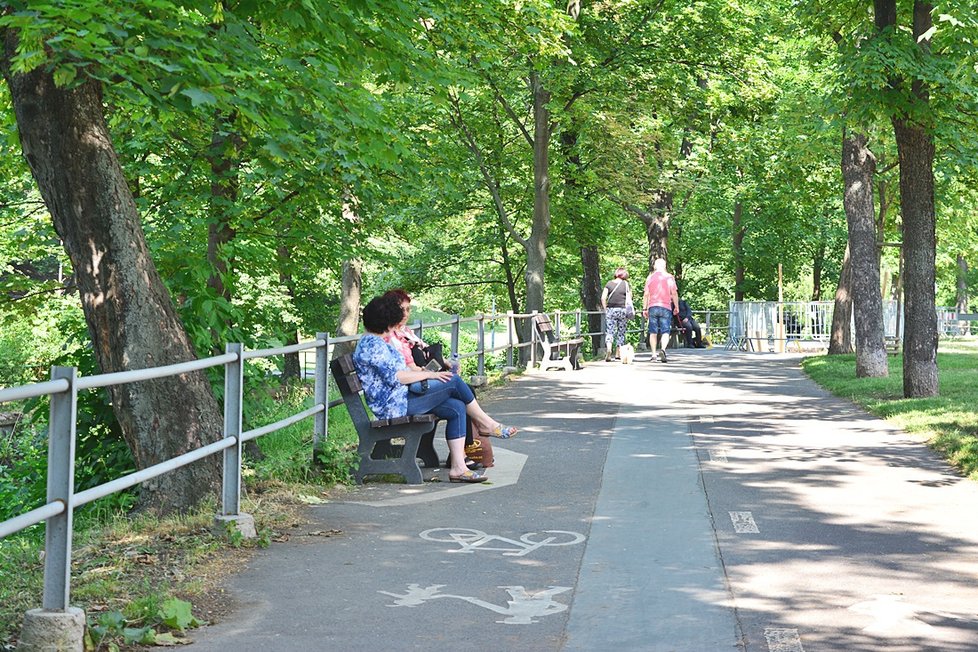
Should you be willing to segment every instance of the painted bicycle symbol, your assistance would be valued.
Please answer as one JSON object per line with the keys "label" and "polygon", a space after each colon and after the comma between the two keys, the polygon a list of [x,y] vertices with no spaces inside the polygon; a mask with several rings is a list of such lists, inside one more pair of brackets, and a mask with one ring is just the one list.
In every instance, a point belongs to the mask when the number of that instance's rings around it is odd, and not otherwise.
{"label": "painted bicycle symbol", "polygon": [[[431,541],[458,544],[460,548],[448,552],[472,553],[479,550],[502,552],[504,556],[524,556],[544,546],[566,546],[581,543],[585,539],[584,535],[575,532],[556,530],[545,531],[540,533],[532,532],[521,535],[519,541],[496,535],[490,535],[480,530],[465,528],[433,528],[419,533],[421,538]],[[497,542],[509,547],[489,546]]]}

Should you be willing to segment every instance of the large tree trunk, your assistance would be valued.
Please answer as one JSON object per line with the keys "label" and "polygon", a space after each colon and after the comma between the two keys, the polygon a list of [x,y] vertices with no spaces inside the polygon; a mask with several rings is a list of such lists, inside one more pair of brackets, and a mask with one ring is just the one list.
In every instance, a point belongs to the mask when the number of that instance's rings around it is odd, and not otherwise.
{"label": "large tree trunk", "polygon": [[583,272],[581,291],[582,304],[589,313],[588,318],[588,329],[592,334],[592,353],[603,347],[603,335],[601,327],[600,298],[602,291],[600,272],[600,258],[597,246],[582,246],[580,250]]}
{"label": "large tree trunk", "polygon": [[936,357],[938,342],[935,289],[936,233],[933,168],[934,146],[931,138],[920,125],[911,124],[903,120],[895,120],[894,124],[900,159],[900,180],[903,226],[905,325],[903,349],[904,357],[904,393],[907,398],[938,395],[938,381]]}
{"label": "large tree trunk", "polygon": [[835,295],[835,299],[828,355],[848,354],[853,352],[851,337],[852,303],[851,289],[852,273],[850,247],[847,242],[838,286]]}
{"label": "large tree trunk", "polygon": [[[196,357],[168,293],[150,257],[133,199],[120,166],[104,119],[101,83],[91,80],[71,89],[56,88],[49,68],[39,68],[27,74],[15,74],[9,69],[17,40],[15,32],[3,32],[5,50],[2,64],[14,107],[23,151],[58,233],[71,259],[97,362],[104,373],[131,370],[189,361]],[[204,373],[196,372],[177,377],[137,382],[109,388],[113,408],[137,467],[142,469],[220,439],[222,431],[222,413]],[[220,487],[221,457],[211,457],[141,484],[141,505],[162,513],[187,510]]]}
{"label": "large tree trunk", "polygon": [[668,261],[668,248],[669,226],[673,204],[673,194],[668,192],[659,192],[650,210],[645,213],[646,217],[642,219],[646,228],[648,251],[648,273],[652,273],[654,260],[661,258]]}
{"label": "large tree trunk", "polygon": [[841,165],[844,183],[844,206],[848,226],[852,283],[852,292],[855,326],[856,377],[886,377],[889,372],[884,338],[878,250],[873,195],[873,179],[875,172],[875,158],[868,147],[866,136],[860,133],[851,133],[843,136]]}
{"label": "large tree trunk", "polygon": [[[900,173],[900,189],[903,233],[905,316],[905,334],[903,346],[904,395],[909,398],[935,396],[939,393],[937,361],[938,333],[935,291],[936,263],[936,226],[933,165],[935,150],[933,138],[925,126],[903,115],[895,115],[892,120],[899,155]],[[932,27],[932,4],[914,1],[912,37],[926,55],[929,48],[928,41],[920,38]],[[922,80],[912,80],[912,96],[915,103],[925,105],[930,101]]]}
{"label": "large tree trunk", "polygon": [[737,201],[734,207],[732,226],[732,245],[734,264],[734,301],[740,302],[744,300],[744,285],[745,275],[743,241],[746,230],[742,223],[743,206],[741,202]]}

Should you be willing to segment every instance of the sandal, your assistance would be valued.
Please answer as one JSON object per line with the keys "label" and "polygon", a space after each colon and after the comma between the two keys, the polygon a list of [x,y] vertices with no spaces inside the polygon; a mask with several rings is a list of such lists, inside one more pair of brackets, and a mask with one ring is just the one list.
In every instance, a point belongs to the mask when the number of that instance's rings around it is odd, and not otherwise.
{"label": "sandal", "polygon": [[518,428],[510,426],[505,426],[498,424],[488,433],[488,436],[497,437],[497,438],[506,439],[513,437],[518,433]]}
{"label": "sandal", "polygon": [[457,476],[448,475],[451,483],[478,483],[486,481],[488,478],[472,471],[467,471],[461,475]]}

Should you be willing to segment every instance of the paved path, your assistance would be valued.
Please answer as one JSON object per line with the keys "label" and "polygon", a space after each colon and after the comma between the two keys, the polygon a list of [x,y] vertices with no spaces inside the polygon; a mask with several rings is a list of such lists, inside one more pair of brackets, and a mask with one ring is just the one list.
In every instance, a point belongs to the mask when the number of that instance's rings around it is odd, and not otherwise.
{"label": "paved path", "polygon": [[309,509],[312,522],[298,534],[339,529],[335,537],[295,536],[258,554],[226,587],[242,607],[224,622],[194,632],[192,652],[451,650],[582,651],[586,650],[806,652],[831,651],[978,651],[978,486],[956,476],[925,447],[848,403],[825,395],[798,370],[798,357],[709,350],[674,351],[668,364],[650,363],[646,353],[634,365],[594,362],[581,371],[527,375],[494,392],[488,410],[503,421],[524,428],[519,438],[498,444],[492,485],[370,485],[341,493],[330,503]]}

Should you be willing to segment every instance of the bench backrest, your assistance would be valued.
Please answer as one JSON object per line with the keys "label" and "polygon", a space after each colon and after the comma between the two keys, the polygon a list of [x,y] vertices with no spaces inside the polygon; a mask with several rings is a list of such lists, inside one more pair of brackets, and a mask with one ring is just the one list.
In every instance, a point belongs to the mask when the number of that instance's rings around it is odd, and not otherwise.
{"label": "bench backrest", "polygon": [[362,387],[350,354],[346,354],[338,357],[331,361],[330,366],[332,374],[355,427],[359,430],[370,426],[370,420],[361,397]]}
{"label": "bench backrest", "polygon": [[532,317],[532,321],[540,336],[541,340],[548,344],[558,342],[559,338],[551,322],[546,314],[537,314]]}

